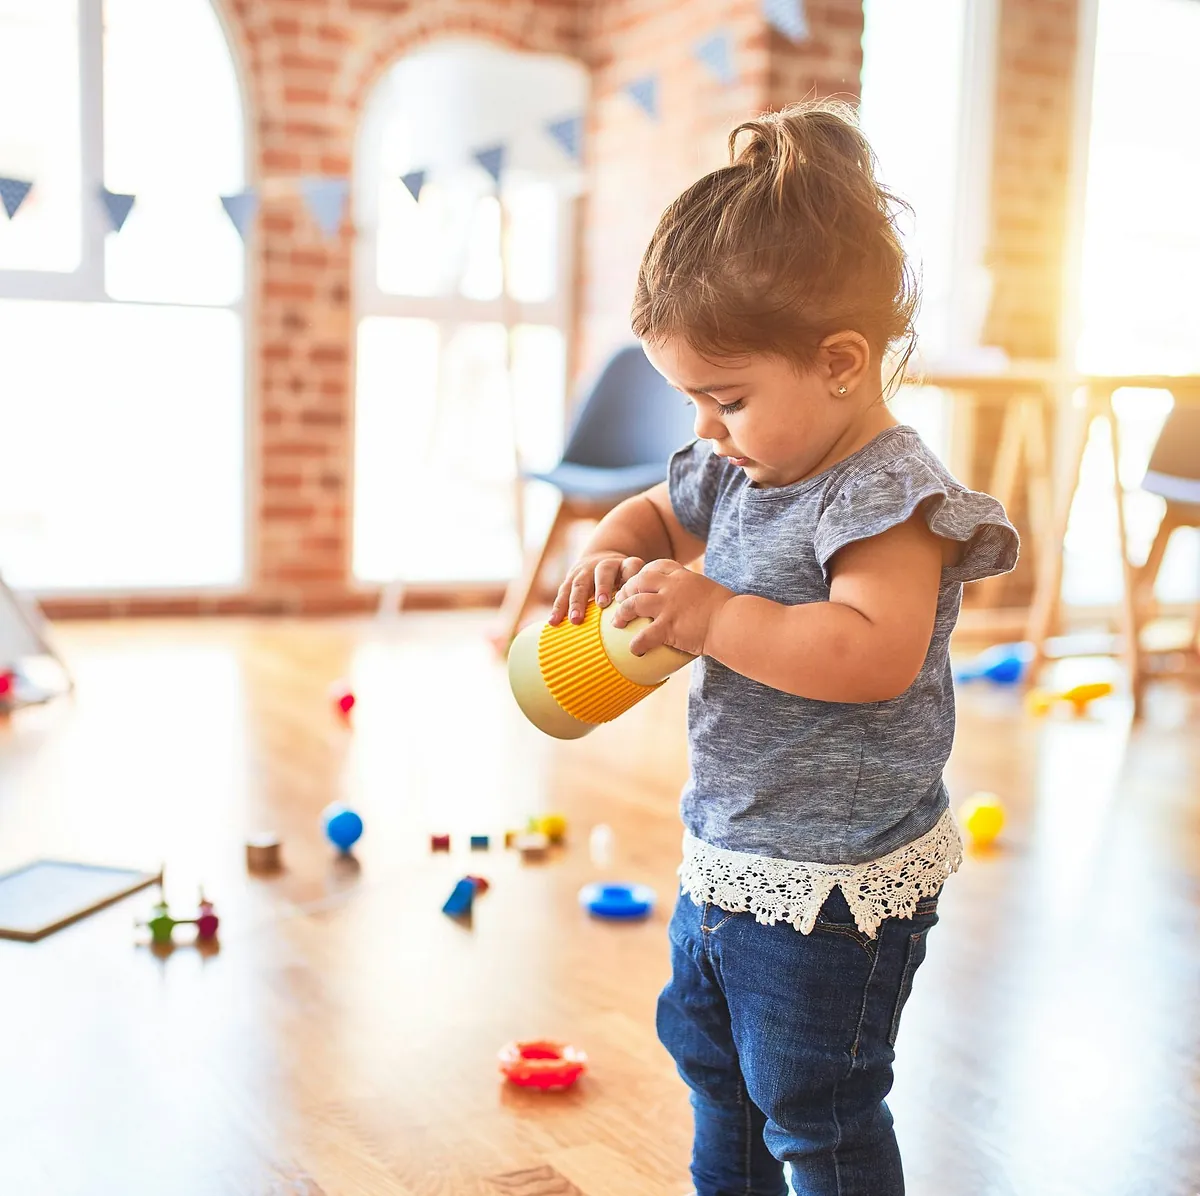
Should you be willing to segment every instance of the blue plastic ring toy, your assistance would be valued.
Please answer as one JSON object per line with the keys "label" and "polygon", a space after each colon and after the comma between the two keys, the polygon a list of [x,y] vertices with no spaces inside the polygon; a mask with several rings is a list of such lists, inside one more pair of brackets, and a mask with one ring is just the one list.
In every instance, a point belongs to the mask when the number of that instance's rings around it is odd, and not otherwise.
{"label": "blue plastic ring toy", "polygon": [[647,917],[654,908],[656,896],[653,890],[646,885],[618,883],[595,883],[584,886],[579,895],[580,903],[595,917],[617,920],[632,920]]}

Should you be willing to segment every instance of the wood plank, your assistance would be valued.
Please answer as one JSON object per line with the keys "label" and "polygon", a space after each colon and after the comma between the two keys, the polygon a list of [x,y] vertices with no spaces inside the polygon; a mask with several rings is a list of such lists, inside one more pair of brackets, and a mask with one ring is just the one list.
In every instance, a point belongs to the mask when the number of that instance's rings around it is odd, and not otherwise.
{"label": "wood plank", "polygon": [[[686,1091],[654,1035],[654,1002],[667,973],[666,925],[676,884],[686,676],[677,678],[617,722],[572,745],[548,741],[523,724],[487,640],[488,614],[341,621],[249,620],[70,624],[58,636],[79,681],[76,698],[0,720],[0,870],[37,856],[167,862],[167,895],[186,909],[202,881],[222,917],[220,950],[203,956],[184,944],[164,959],[134,946],[133,924],[153,898],[137,894],[36,944],[0,942],[0,1015],[20,1032],[0,1036],[0,1192],[31,1196],[258,1196],[495,1196],[514,1175],[585,1196],[679,1196],[687,1190],[691,1126]],[[1000,793],[1010,815],[1001,851],[971,856],[950,883],[903,1024],[892,1105],[913,1196],[988,1196],[1057,1191],[1102,1196],[1193,1196],[1200,1167],[1200,1110],[1188,1099],[1200,1062],[1193,1022],[1200,908],[1199,698],[1174,684],[1151,684],[1143,724],[1131,730],[1127,703],[1109,698],[1084,719],[1031,720],[1010,691],[964,689],[947,781],[956,801],[981,788]],[[575,1090],[552,1097],[506,1089],[494,1062],[501,1044],[525,1036],[559,1036],[588,1050],[592,1067]],[[555,808],[570,818],[569,842],[536,868],[499,849],[470,854],[465,836],[521,824],[530,812]],[[575,898],[582,883],[610,877],[655,886],[661,906],[646,925],[614,927],[586,919]],[[353,862],[339,861],[318,830],[321,809],[336,798],[356,806],[367,826]],[[263,828],[281,834],[286,870],[271,878],[246,873],[243,839]],[[466,928],[439,913],[455,880],[469,870],[493,881]],[[586,849],[589,829],[601,821],[615,830],[613,866],[597,870]],[[330,712],[327,686],[348,675],[360,700],[349,726]],[[449,857],[428,852],[431,830],[454,834]],[[1050,670],[1100,667],[1056,660]]]}

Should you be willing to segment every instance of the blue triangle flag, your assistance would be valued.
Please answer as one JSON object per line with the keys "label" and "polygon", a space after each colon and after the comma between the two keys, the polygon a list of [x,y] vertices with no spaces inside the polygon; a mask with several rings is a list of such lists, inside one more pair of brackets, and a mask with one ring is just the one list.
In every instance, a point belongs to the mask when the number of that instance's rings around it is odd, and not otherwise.
{"label": "blue triangle flag", "polygon": [[401,181],[412,196],[415,201],[419,201],[426,179],[426,170],[415,170],[401,176]]}
{"label": "blue triangle flag", "polygon": [[733,40],[729,30],[722,29],[694,46],[695,57],[710,70],[722,84],[729,85],[737,80],[737,72],[733,56]]}
{"label": "blue triangle flag", "polygon": [[575,115],[564,119],[547,123],[546,130],[560,146],[569,157],[576,161],[581,159],[583,120],[582,115]]}
{"label": "blue triangle flag", "polygon": [[2,202],[7,215],[10,220],[15,216],[33,186],[33,182],[4,177],[0,177],[0,202]]}
{"label": "blue triangle flag", "polygon": [[300,190],[311,215],[327,238],[336,237],[342,226],[349,189],[349,179],[312,176],[301,180]]}
{"label": "blue triangle flag", "polygon": [[114,232],[120,233],[136,200],[136,195],[112,192],[101,186],[99,192]]}
{"label": "blue triangle flag", "polygon": [[627,85],[625,90],[651,119],[657,120],[659,115],[658,104],[658,80],[656,75],[648,75]]}
{"label": "blue triangle flag", "polygon": [[249,188],[237,194],[219,197],[229,218],[244,241],[247,236],[248,230],[258,209],[258,197],[253,189]]}
{"label": "blue triangle flag", "polygon": [[474,160],[487,171],[495,183],[499,184],[501,174],[504,166],[505,148],[502,144],[473,153]]}
{"label": "blue triangle flag", "polygon": [[804,7],[804,0],[762,0],[762,11],[769,25],[794,42],[799,42],[808,38],[810,31]]}

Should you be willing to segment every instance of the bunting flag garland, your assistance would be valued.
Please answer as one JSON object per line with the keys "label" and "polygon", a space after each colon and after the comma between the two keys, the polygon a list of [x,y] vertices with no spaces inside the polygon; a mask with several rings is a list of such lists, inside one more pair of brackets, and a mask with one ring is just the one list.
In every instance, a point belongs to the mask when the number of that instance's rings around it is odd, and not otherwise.
{"label": "bunting flag garland", "polygon": [[349,190],[349,179],[314,176],[300,180],[300,190],[311,215],[327,238],[336,237],[342,227]]}
{"label": "bunting flag garland", "polygon": [[20,180],[14,178],[0,177],[0,199],[9,220],[13,219],[25,200],[33,185],[31,181]]}
{"label": "bunting flag garland", "polygon": [[132,194],[118,193],[112,192],[102,186],[99,189],[99,195],[103,203],[113,231],[119,233],[122,229],[136,200],[136,196]]}
{"label": "bunting flag garland", "polygon": [[762,11],[769,25],[794,42],[801,42],[809,37],[810,31],[804,7],[804,0],[762,0]]}
{"label": "bunting flag garland", "polygon": [[733,56],[733,40],[729,30],[722,29],[694,46],[695,57],[711,71],[722,84],[729,85],[737,80],[737,72]]}
{"label": "bunting flag garland", "polygon": [[572,160],[579,162],[582,156],[583,117],[578,114],[567,118],[547,123],[545,127],[548,133]]}
{"label": "bunting flag garland", "polygon": [[248,231],[258,209],[258,197],[254,189],[248,188],[240,193],[220,197],[221,204],[243,241],[247,238]]}
{"label": "bunting flag garland", "polygon": [[401,181],[414,200],[419,202],[421,194],[425,184],[427,171],[423,170],[415,170],[401,176]]}
{"label": "bunting flag garland", "polygon": [[658,80],[656,75],[649,75],[628,84],[625,90],[650,118],[657,121],[659,117],[658,100]]}
{"label": "bunting flag garland", "polygon": [[504,165],[505,148],[502,144],[475,152],[471,155],[475,161],[486,170],[496,184],[499,184]]}

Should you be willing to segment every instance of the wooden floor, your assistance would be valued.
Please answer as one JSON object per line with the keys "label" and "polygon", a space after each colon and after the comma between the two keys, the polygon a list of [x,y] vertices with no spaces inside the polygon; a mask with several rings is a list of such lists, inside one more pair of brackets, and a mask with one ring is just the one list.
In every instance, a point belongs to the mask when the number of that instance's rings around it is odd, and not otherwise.
{"label": "wooden floor", "polygon": [[[0,867],[41,855],[154,867],[166,860],[170,896],[187,905],[202,880],[223,918],[219,953],[179,949],[165,959],[134,943],[132,924],[151,899],[139,894],[35,945],[0,942],[0,1192],[6,1196],[497,1196],[683,1196],[690,1123],[685,1092],[653,1034],[653,1002],[667,970],[664,931],[680,837],[674,806],[684,770],[682,680],[678,678],[618,723],[572,745],[548,742],[521,721],[475,615],[432,615],[394,621],[69,624],[59,635],[79,680],[76,697],[0,722]],[[949,885],[900,1038],[894,1110],[912,1196],[1196,1196],[1200,1177],[1200,700],[1165,685],[1152,692],[1147,722],[1131,734],[1126,704],[1114,698],[1083,720],[1032,721],[1009,693],[966,690],[949,778],[956,800],[981,787],[1000,792],[1012,815],[1003,851],[971,858]],[[593,1070],[575,1092],[547,1099],[497,1083],[496,1048],[519,1036],[560,1036],[587,1049]],[[466,854],[465,835],[502,830],[548,808],[571,816],[572,842],[545,865],[523,867],[510,853]],[[589,923],[575,903],[579,885],[603,875],[652,883],[664,906],[648,925]],[[336,797],[353,803],[367,824],[353,867],[337,861],[317,831],[319,810]],[[251,878],[243,867],[244,836],[267,827],[284,836],[287,871],[274,881]],[[468,929],[439,913],[455,879],[472,870],[493,880]],[[350,729],[331,716],[325,689],[339,675],[351,676],[360,702]],[[615,863],[599,870],[588,857],[587,832],[598,821],[615,828]],[[428,833],[445,829],[457,837],[452,857],[429,855]]]}

